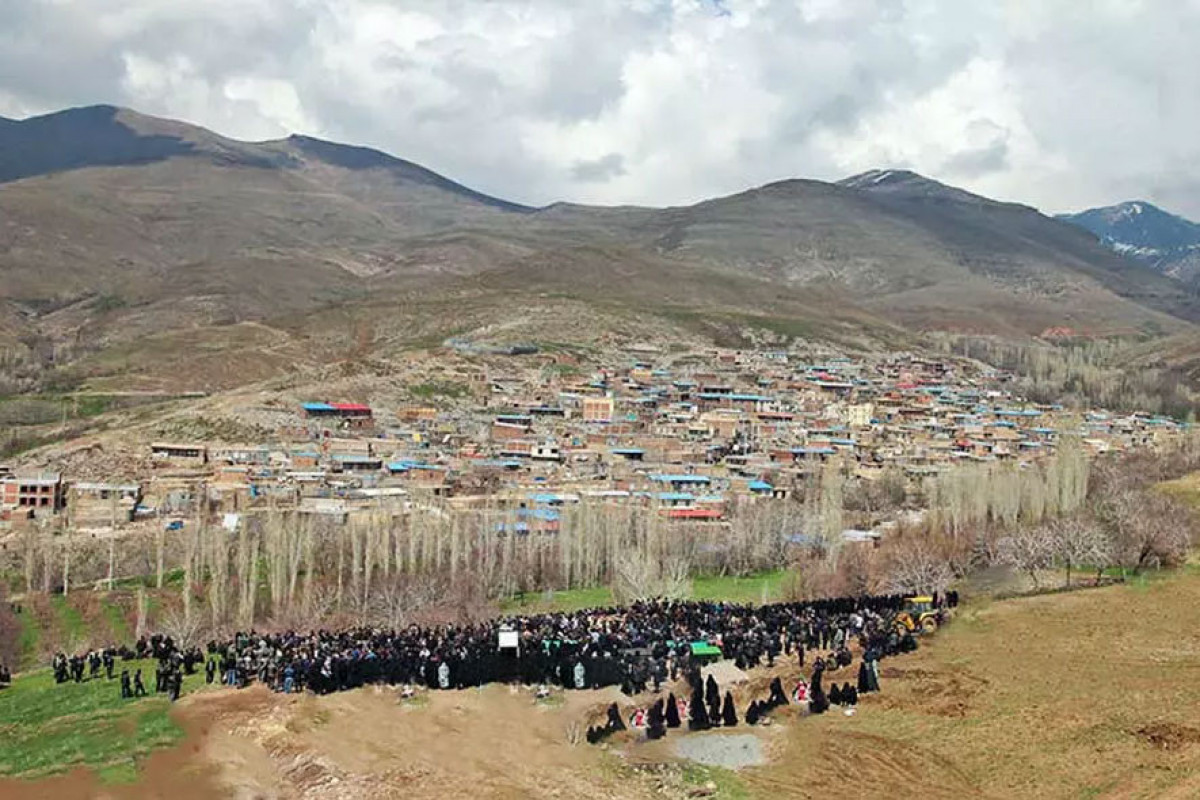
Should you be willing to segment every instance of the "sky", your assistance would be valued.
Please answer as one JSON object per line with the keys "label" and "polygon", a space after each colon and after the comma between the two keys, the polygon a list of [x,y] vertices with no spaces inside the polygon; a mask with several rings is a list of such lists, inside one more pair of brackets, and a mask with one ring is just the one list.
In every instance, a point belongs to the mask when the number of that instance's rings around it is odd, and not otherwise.
{"label": "sky", "polygon": [[236,139],[269,139],[295,132],[385,150],[495,196],[536,205],[559,200],[612,204],[680,205],[789,177],[836,179],[874,168],[906,168],[986,195],[1060,212],[1139,198],[1200,220],[1200,0],[0,0],[0,116],[20,118],[73,106],[109,103],[199,124]]}

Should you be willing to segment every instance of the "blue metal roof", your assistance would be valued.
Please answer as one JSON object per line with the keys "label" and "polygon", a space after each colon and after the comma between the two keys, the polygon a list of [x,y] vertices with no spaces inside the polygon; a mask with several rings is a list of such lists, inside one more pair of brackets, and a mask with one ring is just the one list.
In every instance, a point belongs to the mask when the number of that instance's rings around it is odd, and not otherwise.
{"label": "blue metal roof", "polygon": [[771,484],[761,480],[754,480],[749,482],[748,487],[752,491],[772,491],[773,489]]}
{"label": "blue metal roof", "polygon": [[656,474],[649,476],[652,481],[668,483],[684,483],[707,484],[711,482],[710,478],[706,476],[685,474],[681,475],[663,474]]}
{"label": "blue metal roof", "polygon": [[331,412],[335,410],[332,406],[327,403],[319,402],[306,402],[301,404],[304,411],[327,411]]}
{"label": "blue metal roof", "polygon": [[551,493],[535,493],[528,495],[528,499],[535,503],[551,505],[560,504],[566,501],[563,495]]}

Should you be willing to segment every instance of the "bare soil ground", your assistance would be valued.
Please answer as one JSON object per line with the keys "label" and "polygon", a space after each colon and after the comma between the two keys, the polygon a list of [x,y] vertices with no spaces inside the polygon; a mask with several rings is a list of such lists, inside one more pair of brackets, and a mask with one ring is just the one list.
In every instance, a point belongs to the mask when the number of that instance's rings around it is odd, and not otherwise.
{"label": "bare soil ground", "polygon": [[1195,610],[1200,600],[1200,577],[1193,573],[1154,582],[1005,601],[965,609],[953,625],[913,656],[884,664],[881,695],[869,698],[854,718],[829,715],[792,726],[771,767],[742,773],[753,794],[827,798],[847,791],[860,798],[1117,798],[1200,797],[1200,633]]}
{"label": "bare soil ground", "polygon": [[[717,797],[996,798],[1192,798],[1200,795],[1200,633],[1194,610],[1200,602],[1200,576],[1193,571],[1161,581],[967,606],[952,625],[911,656],[883,663],[882,693],[866,699],[855,716],[800,717],[794,706],[779,713],[770,727],[754,729],[769,763],[743,769],[716,788]],[[395,690],[364,690],[327,697],[277,696],[260,689],[187,697],[179,709],[190,735],[183,746],[148,758],[141,781],[131,786],[100,787],[84,772],[37,784],[0,784],[0,797],[268,798],[578,798],[688,797],[702,791],[676,766],[679,731],[648,745],[625,733],[605,748],[571,743],[618,693],[566,693],[549,704],[537,704],[528,692],[491,687],[481,691],[430,693],[414,703],[401,702]],[[749,692],[764,692],[769,675],[763,670],[734,694],[742,707]]]}

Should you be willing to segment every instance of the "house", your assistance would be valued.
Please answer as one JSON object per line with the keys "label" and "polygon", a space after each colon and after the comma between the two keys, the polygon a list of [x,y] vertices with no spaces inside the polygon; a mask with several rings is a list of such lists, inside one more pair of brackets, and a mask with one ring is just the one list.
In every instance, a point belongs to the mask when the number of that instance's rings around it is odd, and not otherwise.
{"label": "house", "polygon": [[379,472],[383,467],[383,459],[378,457],[354,454],[337,454],[332,457],[332,463],[335,471],[360,473],[365,472]]}
{"label": "house", "polygon": [[525,415],[500,415],[495,418],[491,427],[491,440],[496,441],[506,441],[521,438],[533,431],[532,417]]}
{"label": "house", "polygon": [[344,428],[362,429],[372,427],[374,423],[372,410],[369,405],[352,403],[339,403],[307,402],[300,405],[305,418],[336,421]]}
{"label": "house", "polygon": [[562,456],[559,446],[554,442],[536,444],[531,448],[530,457],[535,460],[558,462],[562,460]]}
{"label": "house", "polygon": [[0,481],[0,512],[6,520],[21,517],[30,518],[58,513],[64,506],[64,489],[61,475],[57,473],[40,473],[28,475],[11,475]]}
{"label": "house", "polygon": [[208,451],[206,446],[201,444],[187,444],[158,442],[150,445],[152,459],[157,462],[178,465],[202,466],[208,463]]}
{"label": "house", "polygon": [[615,413],[615,402],[610,393],[609,395],[602,397],[583,396],[581,404],[582,419],[586,423],[592,423],[607,424],[613,421]]}

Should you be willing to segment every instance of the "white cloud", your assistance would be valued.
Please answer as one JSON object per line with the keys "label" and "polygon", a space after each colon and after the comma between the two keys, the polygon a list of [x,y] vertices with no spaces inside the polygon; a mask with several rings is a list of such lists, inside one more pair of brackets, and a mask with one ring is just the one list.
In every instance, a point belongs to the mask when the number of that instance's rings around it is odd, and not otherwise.
{"label": "white cloud", "polygon": [[878,166],[904,165],[979,192],[1060,210],[1142,196],[1200,218],[1200,53],[1191,34],[1200,27],[1200,0],[1049,0],[1039,3],[971,3],[943,0],[494,0],[0,0],[0,115],[21,116],[71,105],[113,102],[206,125],[224,134],[256,139],[299,132],[378,147],[494,194],[534,204],[559,199],[599,202],[681,203],[788,176],[832,178]]}

